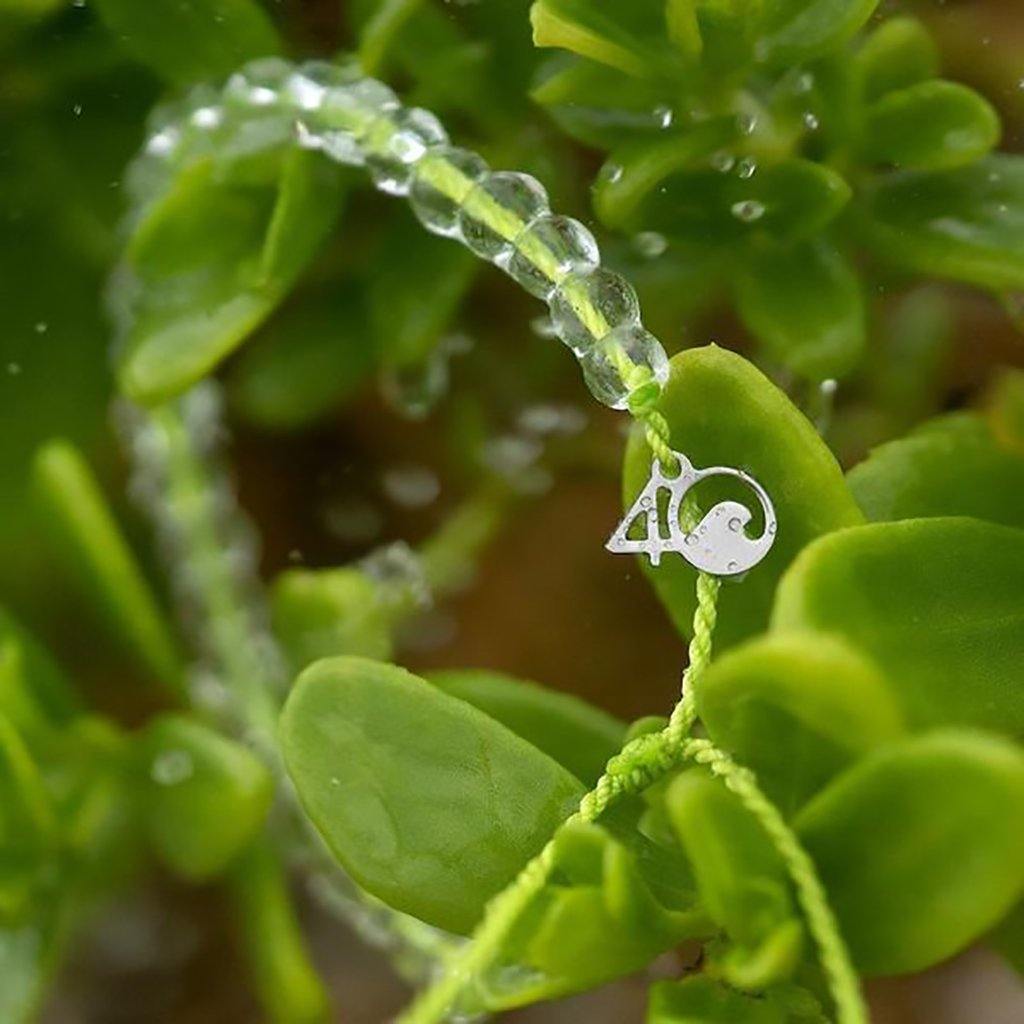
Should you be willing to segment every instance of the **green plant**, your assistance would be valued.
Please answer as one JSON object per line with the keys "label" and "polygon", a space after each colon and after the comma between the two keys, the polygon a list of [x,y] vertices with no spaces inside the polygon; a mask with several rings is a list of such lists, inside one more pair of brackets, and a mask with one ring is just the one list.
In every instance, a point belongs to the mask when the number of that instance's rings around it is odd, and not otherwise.
{"label": "green plant", "polygon": [[[0,994],[3,1020],[30,1019],[63,952],[94,906],[156,861],[187,882],[223,881],[267,1016],[287,1024],[328,1019],[330,1002],[309,958],[287,886],[288,872],[313,876],[327,901],[423,988],[400,1020],[419,1024],[502,1010],[591,988],[644,967],[688,939],[703,945],[702,969],[650,987],[648,1023],[867,1021],[861,978],[920,971],[988,936],[1017,964],[1024,871],[1024,699],[1021,695],[1024,453],[1020,373],[1005,373],[975,411],[936,417],[877,449],[846,474],[809,417],[751,361],[713,344],[668,356],[640,324],[631,286],[605,269],[583,224],[553,215],[530,177],[490,171],[472,151],[450,148],[442,125],[363,72],[386,68],[499,160],[546,160],[508,137],[524,121],[535,56],[521,42],[527,4],[469,10],[464,35],[428,3],[353,4],[361,61],[289,63],[273,22],[249,0],[180,4],[95,0],[99,16],[125,51],[186,92],[150,115],[144,151],[128,170],[129,212],[108,295],[117,328],[118,421],[133,468],[132,484],[159,536],[179,622],[137,558],[83,455],[68,441],[49,441],[32,456],[32,490],[53,550],[124,676],[150,684],[141,726],[85,705],[45,647],[5,613],[0,624]],[[533,94],[567,133],[612,151],[594,187],[595,210],[608,230],[664,234],[670,248],[656,260],[609,241],[604,250],[640,274],[655,324],[691,303],[663,297],[651,267],[678,283],[681,259],[694,260],[703,288],[729,279],[737,309],[771,363],[818,382],[858,367],[871,320],[851,248],[884,253],[900,272],[938,273],[997,290],[1017,289],[1018,157],[987,155],[999,133],[994,111],[970,89],[936,81],[936,53],[923,27],[900,17],[859,36],[874,2],[683,0],[607,8],[584,0],[541,0],[531,8],[536,40],[580,55],[543,72]],[[778,543],[745,581],[723,584],[674,557],[643,569],[690,648],[681,698],[668,715],[626,724],[580,700],[492,672],[464,669],[417,676],[398,666],[403,630],[428,604],[460,589],[481,550],[535,488],[537,465],[490,459],[472,408],[452,425],[451,460],[469,480],[463,504],[415,550],[401,542],[343,567],[284,569],[263,595],[250,531],[226,475],[220,386],[207,378],[245,343],[225,375],[230,411],[265,430],[297,432],[349,400],[375,367],[403,412],[423,419],[448,372],[444,339],[482,264],[488,258],[550,306],[554,330],[578,357],[593,395],[635,418],[621,473],[627,509],[647,481],[652,461],[747,467],[774,498]],[[918,292],[878,316],[898,338],[878,353],[879,376],[861,370],[860,396],[890,428],[927,418],[936,396],[920,381],[911,413],[896,369],[923,374],[943,345],[931,293]],[[466,240],[470,254],[359,191],[363,164],[381,191],[404,195],[430,230]],[[733,482],[700,489],[683,511],[690,529],[715,502],[750,498]],[[345,250],[316,258],[340,217]],[[353,269],[349,250],[364,245],[373,257]],[[552,153],[572,152],[546,127]],[[482,56],[473,32],[499,50]]]}

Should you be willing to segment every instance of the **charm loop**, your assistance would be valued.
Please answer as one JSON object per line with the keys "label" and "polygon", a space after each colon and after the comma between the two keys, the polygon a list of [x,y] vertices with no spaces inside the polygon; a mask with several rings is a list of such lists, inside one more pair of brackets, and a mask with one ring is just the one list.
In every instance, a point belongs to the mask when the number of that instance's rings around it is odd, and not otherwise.
{"label": "charm loop", "polygon": [[[677,552],[695,569],[717,576],[739,575],[751,569],[763,559],[773,545],[778,530],[774,507],[767,492],[752,476],[740,469],[718,466],[696,470],[684,454],[673,452],[679,464],[679,472],[672,476],[666,474],[659,459],[654,461],[648,481],[606,544],[606,549],[614,553],[645,553],[653,566],[659,565],[663,552]],[[744,504],[729,500],[716,504],[689,533],[684,533],[679,518],[683,500],[690,489],[702,481],[717,476],[730,476],[743,482],[757,495],[763,513],[764,526],[760,536],[752,539],[746,535],[744,528],[752,519],[752,513]],[[667,534],[662,531],[658,494],[664,489],[669,493],[666,510]],[[645,519],[644,537],[630,539],[628,535],[635,521]]]}

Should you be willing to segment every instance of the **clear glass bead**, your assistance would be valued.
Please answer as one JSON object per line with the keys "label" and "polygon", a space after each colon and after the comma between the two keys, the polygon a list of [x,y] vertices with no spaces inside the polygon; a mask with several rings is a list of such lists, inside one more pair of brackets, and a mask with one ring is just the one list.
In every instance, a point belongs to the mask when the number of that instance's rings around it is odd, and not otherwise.
{"label": "clear glass bead", "polygon": [[384,192],[394,195],[407,195],[410,190],[414,165],[433,147],[446,145],[448,138],[443,126],[433,114],[421,108],[401,108],[386,116],[382,142],[375,147],[375,131],[372,127],[368,134],[370,143],[367,147],[366,164],[377,187]]}
{"label": "clear glass bead", "polygon": [[584,378],[593,395],[602,403],[615,409],[624,409],[629,406],[631,395],[650,387],[659,392],[669,378],[669,362],[667,354],[658,339],[639,324],[627,324],[615,328],[585,351],[581,359]]}
{"label": "clear glass bead", "polygon": [[458,213],[462,202],[488,172],[488,166],[482,158],[471,151],[454,147],[442,146],[428,152],[414,168],[409,197],[411,207],[419,220],[429,231],[447,238],[459,234]]}
{"label": "clear glass bead", "polygon": [[633,287],[620,275],[600,267],[589,273],[572,273],[563,278],[549,298],[552,323],[560,339],[580,357],[610,329],[638,324],[640,317],[639,301]]}
{"label": "clear glass bead", "polygon": [[600,258],[599,248],[592,234],[581,222],[567,216],[544,214],[530,222],[514,243],[515,250],[505,269],[518,283],[533,295],[546,300],[563,277],[570,273],[588,273],[598,266]]}
{"label": "clear glass bead", "polygon": [[503,267],[514,254],[513,240],[531,220],[549,211],[547,195],[542,185],[530,175],[517,172],[499,172],[486,174],[465,199],[458,213],[458,223],[461,235],[467,246],[477,254]]}
{"label": "clear glass bead", "polygon": [[268,57],[252,61],[230,77],[225,88],[225,101],[231,105],[264,108],[274,107],[281,103],[281,93],[286,81],[293,71],[292,64],[280,58]]}
{"label": "clear glass bead", "polygon": [[344,129],[361,134],[382,116],[398,109],[400,105],[397,95],[389,87],[378,81],[364,78],[351,83],[328,88],[317,112],[318,122],[329,128]]}

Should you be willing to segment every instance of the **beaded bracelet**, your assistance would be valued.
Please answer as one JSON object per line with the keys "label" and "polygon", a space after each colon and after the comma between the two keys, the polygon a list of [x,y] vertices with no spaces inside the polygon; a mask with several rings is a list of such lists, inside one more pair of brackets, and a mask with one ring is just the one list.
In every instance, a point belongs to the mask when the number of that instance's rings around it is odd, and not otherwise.
{"label": "beaded bracelet", "polygon": [[[776,520],[771,500],[763,488],[742,470],[722,466],[699,470],[669,445],[668,424],[654,406],[669,376],[669,359],[659,340],[642,326],[637,293],[624,277],[601,266],[599,247],[588,227],[573,218],[551,212],[545,188],[528,173],[491,170],[479,154],[451,145],[441,122],[426,109],[404,107],[389,86],[363,75],[356,64],[313,61],[296,66],[277,57],[253,61],[231,77],[219,94],[202,87],[159,122],[128,182],[131,195],[143,202],[179,160],[208,151],[241,153],[293,139],[343,165],[365,166],[379,191],[407,198],[416,217],[432,233],[460,241],[474,253],[498,266],[530,293],[548,303],[554,333],[578,357],[586,384],[596,399],[612,409],[627,410],[643,424],[654,458],[650,479],[609,540],[606,548],[617,553],[643,553],[657,566],[664,552],[674,551],[699,570],[722,576],[742,574],[759,562],[775,542]],[[761,536],[750,540],[743,531],[752,514],[737,502],[721,502],[690,530],[682,529],[678,515],[669,514],[666,535],[660,527],[658,493],[667,488],[670,512],[677,512],[688,491],[703,479],[726,474],[751,486],[760,503],[764,522]],[[630,536],[635,523],[643,523],[642,537]]]}

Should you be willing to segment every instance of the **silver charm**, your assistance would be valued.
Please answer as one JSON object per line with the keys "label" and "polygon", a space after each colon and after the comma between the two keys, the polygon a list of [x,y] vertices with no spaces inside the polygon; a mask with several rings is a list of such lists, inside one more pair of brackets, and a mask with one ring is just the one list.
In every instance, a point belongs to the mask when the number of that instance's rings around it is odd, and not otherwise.
{"label": "silver charm", "polygon": [[[607,550],[614,553],[642,553],[648,556],[652,565],[659,565],[663,552],[677,552],[694,568],[716,576],[739,575],[751,569],[763,559],[773,545],[778,530],[774,507],[766,491],[755,479],[742,470],[729,467],[713,467],[697,470],[683,454],[674,452],[680,468],[673,477],[666,474],[659,460],[653,462],[650,478],[606,544]],[[679,520],[682,501],[688,491],[699,482],[717,476],[730,476],[740,480],[754,491],[763,510],[764,526],[761,536],[751,540],[743,529],[752,520],[752,513],[742,504],[729,500],[716,504],[690,533],[684,533]],[[662,488],[669,493],[666,511],[667,535],[662,531],[658,500]],[[646,520],[643,538],[631,538],[627,535],[634,523],[641,518]]]}

